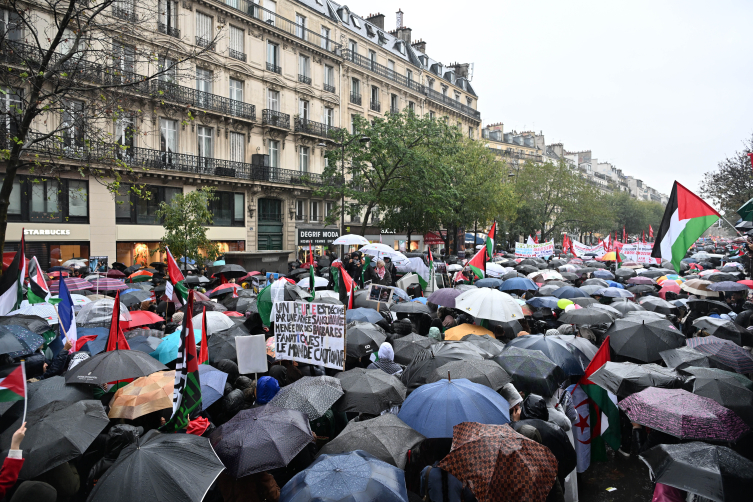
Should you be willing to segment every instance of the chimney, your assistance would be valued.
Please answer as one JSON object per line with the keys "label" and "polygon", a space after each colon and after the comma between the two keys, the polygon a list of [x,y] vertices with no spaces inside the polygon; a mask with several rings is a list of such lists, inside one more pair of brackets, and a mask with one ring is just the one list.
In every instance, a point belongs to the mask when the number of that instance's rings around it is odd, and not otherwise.
{"label": "chimney", "polygon": [[456,78],[468,78],[469,70],[469,63],[455,63],[447,66],[452,69],[453,69],[455,74]]}
{"label": "chimney", "polygon": [[411,44],[415,49],[425,54],[426,54],[426,42],[425,42],[421,39]]}
{"label": "chimney", "polygon": [[375,14],[371,14],[366,18],[366,22],[367,21],[374,25],[378,28],[382,30],[384,30],[384,21],[385,17],[382,13],[379,13]]}
{"label": "chimney", "polygon": [[404,16],[403,11],[399,10],[396,14],[396,37],[404,41],[407,45],[411,45],[411,29],[404,26]]}
{"label": "chimney", "polygon": [[399,9],[396,14],[396,29],[398,29],[398,30],[403,27],[403,15],[404,15],[401,9]]}

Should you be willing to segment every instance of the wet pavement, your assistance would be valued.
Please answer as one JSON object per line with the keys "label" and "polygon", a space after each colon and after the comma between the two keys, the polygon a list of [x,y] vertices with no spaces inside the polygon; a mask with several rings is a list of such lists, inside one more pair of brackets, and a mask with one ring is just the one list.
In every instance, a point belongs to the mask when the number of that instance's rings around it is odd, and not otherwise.
{"label": "wet pavement", "polygon": [[[637,457],[625,457],[607,449],[608,460],[604,462],[592,463],[589,469],[580,475],[578,481],[580,502],[650,502],[653,494],[654,484],[651,482],[647,466]],[[606,488],[617,488],[609,493]]]}

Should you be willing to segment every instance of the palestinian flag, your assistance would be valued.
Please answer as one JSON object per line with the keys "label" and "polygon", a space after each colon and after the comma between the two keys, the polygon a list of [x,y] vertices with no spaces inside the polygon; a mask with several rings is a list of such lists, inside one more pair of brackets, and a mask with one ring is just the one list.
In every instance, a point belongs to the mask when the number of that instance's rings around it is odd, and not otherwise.
{"label": "palestinian flag", "polygon": [[622,261],[623,256],[621,252],[620,253],[619,251],[615,253],[616,257],[615,262],[616,260],[616,267],[617,269],[621,268]]}
{"label": "palestinian flag", "polygon": [[491,260],[494,254],[494,237],[496,234],[496,220],[492,226],[487,235],[486,242],[486,249],[488,256],[488,260]]}
{"label": "palestinian flag", "polygon": [[26,383],[24,362],[9,365],[0,370],[0,402],[18,401],[26,399]]}
{"label": "palestinian flag", "polygon": [[350,276],[343,268],[341,263],[337,263],[332,266],[338,269],[338,288],[337,286],[340,301],[346,306],[346,310],[353,309],[353,300],[355,285],[354,281]]}
{"label": "palestinian flag", "polygon": [[481,248],[471,259],[467,264],[471,269],[476,276],[476,277],[480,279],[485,277],[486,253],[486,248]]}
{"label": "palestinian flag", "polygon": [[35,256],[29,261],[28,268],[28,274],[30,282],[29,288],[27,292],[28,301],[32,304],[46,302],[48,301],[51,295],[43,274],[40,268],[36,257]]}
{"label": "palestinian flag", "polygon": [[309,290],[311,294],[312,298],[312,302],[315,298],[315,272],[314,265],[310,263],[309,268]]}
{"label": "palestinian flag", "polygon": [[0,279],[0,316],[5,316],[10,312],[19,308],[23,298],[23,282],[26,275],[25,242],[22,229],[22,234],[20,247],[11,263]]}
{"label": "palestinian flag", "polygon": [[202,409],[201,403],[202,399],[199,375],[199,366],[192,322],[194,298],[193,289],[189,293],[187,308],[183,322],[178,353],[178,360],[176,365],[173,404],[173,413],[170,419],[160,428],[160,432],[174,432],[186,428],[191,420],[197,418]]}
{"label": "palestinian flag", "polygon": [[434,275],[434,263],[432,253],[429,247],[428,255],[428,259],[429,263],[428,272],[426,272],[427,277],[423,277],[420,273],[416,274],[418,275],[419,283],[422,289],[422,292],[426,292],[429,285],[433,285]]}
{"label": "palestinian flag", "polygon": [[[169,278],[174,287],[174,292],[182,304],[186,303],[188,296],[188,289],[183,282],[185,279],[170,251],[168,247],[166,250],[167,258],[167,265]],[[172,296],[171,297],[167,299],[170,300]]]}
{"label": "palestinian flag", "polygon": [[680,263],[688,250],[709,227],[721,218],[718,212],[696,195],[680,184],[675,182],[660,226],[657,233],[656,240],[651,256],[659,259],[670,261],[673,265],[676,271],[680,272]]}
{"label": "palestinian flag", "polygon": [[590,422],[589,426],[591,431],[591,459],[597,461],[606,461],[605,443],[609,445],[615,452],[619,449],[621,440],[619,415],[616,396],[589,380],[590,376],[605,364],[611,360],[610,355],[609,336],[607,336],[581,378],[578,385],[590,399]]}

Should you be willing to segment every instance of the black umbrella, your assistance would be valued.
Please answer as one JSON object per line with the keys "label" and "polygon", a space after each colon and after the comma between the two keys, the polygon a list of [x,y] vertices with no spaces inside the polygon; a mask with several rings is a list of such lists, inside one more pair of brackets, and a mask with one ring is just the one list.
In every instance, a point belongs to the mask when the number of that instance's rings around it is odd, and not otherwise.
{"label": "black umbrella", "polygon": [[538,263],[535,259],[529,258],[527,258],[522,260],[517,264],[520,266],[525,266],[527,265],[536,267],[538,271],[538,269],[539,261]]}
{"label": "black umbrella", "polygon": [[[230,297],[223,300],[222,303],[228,310],[244,313],[249,312],[254,312],[258,313],[258,308],[256,299],[247,297]],[[316,302],[320,302],[319,298]]]}
{"label": "black umbrella", "polygon": [[380,346],[387,338],[382,329],[375,325],[370,323],[353,323],[347,327],[346,334],[346,352],[348,357],[353,357],[358,358],[366,356],[372,353],[378,352]]}
{"label": "black umbrella", "polygon": [[556,424],[538,419],[524,419],[509,424],[518,432],[523,425],[530,425],[539,431],[542,439],[542,444],[550,450],[557,460],[558,464],[558,476],[564,479],[569,474],[575,469],[577,462],[577,458],[576,453],[566,433]]}
{"label": "black umbrella", "polygon": [[150,300],[152,297],[152,293],[147,291],[141,290],[143,291],[134,291],[123,294],[120,298],[121,302],[127,307],[139,304],[142,302]]}
{"label": "black umbrella", "polygon": [[200,502],[224,468],[211,446],[209,439],[191,434],[162,434],[153,429],[122,451],[115,462],[97,482],[88,500],[105,500],[109,502],[176,500]]}
{"label": "black umbrella", "polygon": [[158,371],[167,370],[167,367],[154,358],[143,352],[134,350],[113,350],[98,354],[84,361],[67,372],[65,376],[66,383],[82,383],[99,385],[108,383],[146,376]]}
{"label": "black umbrella", "polygon": [[638,274],[633,269],[627,268],[620,268],[615,272],[615,276],[620,279],[624,280],[633,277],[634,277]]}
{"label": "black umbrella", "polygon": [[519,265],[515,267],[516,271],[526,275],[539,271],[538,267],[537,267],[530,265]]}
{"label": "black umbrella", "polygon": [[686,304],[688,309],[705,314],[709,313],[711,310],[716,309],[720,313],[728,313],[732,311],[731,307],[725,303],[717,300],[699,299],[689,299]]}
{"label": "black umbrella", "polygon": [[[202,312],[205,306],[208,312],[213,311],[220,312],[224,312],[228,310],[226,306],[221,303],[210,301],[205,301],[195,301],[193,305],[193,310],[194,314]],[[185,304],[178,309],[178,311],[186,313],[189,304]]]}
{"label": "black umbrella", "polygon": [[623,318],[624,314],[610,305],[603,304],[598,302],[593,304],[588,308],[597,309],[607,313],[614,319]]}
{"label": "black umbrella", "polygon": [[707,368],[697,368],[698,371],[688,368],[693,375],[692,380],[692,390],[694,394],[710,398],[727,408],[733,411],[750,426],[753,426],[753,392],[750,379],[746,384],[735,377],[740,375],[719,370],[715,371],[719,374],[711,374]]}
{"label": "black umbrella", "polygon": [[[468,334],[462,337],[460,341],[466,341],[480,348],[484,351],[492,355],[492,357],[498,355],[504,348],[506,344],[487,334],[483,335]],[[511,336],[513,337],[518,333],[516,332]],[[517,321],[511,321],[511,323],[517,323]],[[505,328],[505,332],[507,333],[507,328]],[[499,323],[503,325],[507,323]],[[521,328],[518,332],[523,330]]]}
{"label": "black umbrella", "polygon": [[343,390],[345,394],[335,405],[338,410],[378,415],[394,406],[402,404],[406,396],[406,388],[397,376],[388,374],[380,369],[371,369],[355,368],[348,371],[339,373],[336,376],[340,381]]}
{"label": "black umbrella", "polygon": [[620,301],[613,301],[609,306],[619,311],[624,315],[632,311],[642,311],[646,310],[641,306],[633,302],[625,299]]}
{"label": "black umbrella", "polygon": [[627,290],[635,295],[639,294],[656,292],[656,288],[654,286],[650,285],[638,284],[640,285],[636,285],[628,287]]}
{"label": "black umbrella", "polygon": [[34,410],[52,402],[61,401],[71,403],[89,399],[93,399],[92,393],[90,388],[78,385],[66,384],[63,376],[55,376],[46,379],[28,383],[27,387],[28,411]]}
{"label": "black umbrella", "polygon": [[420,314],[431,314],[431,311],[428,306],[420,302],[403,302],[392,305],[389,310],[395,313]]}
{"label": "black umbrella", "polygon": [[637,300],[639,305],[648,311],[655,312],[666,315],[677,315],[678,311],[677,307],[673,304],[661,298],[653,296],[647,296]]}
{"label": "black umbrella", "polygon": [[11,354],[20,352],[24,352],[27,348],[12,332],[8,331],[0,330],[0,354]]}
{"label": "black umbrella", "polygon": [[578,376],[584,374],[584,369],[588,366],[589,362],[588,358],[578,350],[567,344],[560,339],[554,337],[542,335],[522,335],[507,343],[505,350],[514,347],[532,350],[540,350],[546,357],[559,366],[560,366],[567,376]]}
{"label": "black umbrella", "polygon": [[653,362],[661,359],[660,352],[671,349],[680,347],[685,344],[685,336],[667,320],[659,319],[641,319],[630,315],[622,319],[617,319],[605,334],[610,337],[610,347],[618,355],[645,362]]}
{"label": "black umbrella", "polygon": [[567,377],[562,369],[539,350],[533,350],[510,347],[504,350],[501,354],[493,359],[497,363],[510,375],[516,388],[527,393],[535,393],[547,397],[552,396]]}
{"label": "black umbrella", "polygon": [[413,429],[393,414],[388,413],[373,419],[359,422],[351,421],[339,435],[323,447],[317,455],[344,453],[359,450],[366,451],[381,460],[404,470],[407,460],[408,452],[422,442],[426,438]]}
{"label": "black umbrella", "polygon": [[209,360],[210,364],[215,364],[224,359],[229,359],[237,363],[236,337],[241,336],[246,336],[250,333],[241,325],[237,325],[230,328],[216,332],[210,336],[207,344]]}
{"label": "black umbrella", "polygon": [[300,280],[299,277],[308,275],[310,273],[310,269],[308,268],[297,268],[299,269],[295,269],[288,274],[290,278],[295,279],[296,281]]}
{"label": "black umbrella", "polygon": [[307,417],[299,411],[265,405],[257,408],[242,410],[227,422],[213,431],[210,436],[211,444],[222,462],[233,477],[238,478],[279,467],[284,467],[314,439]]}
{"label": "black umbrella", "polygon": [[613,316],[605,311],[596,308],[588,307],[589,308],[575,309],[566,312],[560,316],[559,321],[565,324],[587,325],[606,324],[613,322]]}
{"label": "black umbrella", "polygon": [[663,444],[653,447],[639,456],[649,467],[653,481],[694,493],[718,502],[742,502],[750,500],[753,489],[753,462],[726,447],[696,441],[682,444]]}
{"label": "black umbrella", "polygon": [[340,381],[332,376],[318,376],[314,377],[303,377],[289,385],[282,387],[275,397],[271,400],[269,404],[276,407],[301,411],[312,421],[322,417],[343,394]]}
{"label": "black umbrella", "polygon": [[36,334],[44,336],[48,332],[53,330],[46,320],[41,317],[34,315],[28,315],[16,314],[11,316],[0,316],[0,325],[15,325],[24,327]]}
{"label": "black umbrella", "polygon": [[560,275],[566,280],[572,282],[576,281],[580,277],[578,274],[567,272],[560,272]]}
{"label": "black umbrella", "polygon": [[663,351],[659,354],[668,367],[680,370],[690,367],[697,367],[721,369],[725,371],[734,372],[733,369],[714,359],[705,354],[690,347],[684,346],[679,348]]}
{"label": "black umbrella", "polygon": [[207,284],[211,281],[209,279],[203,276],[193,276],[193,275],[185,278],[185,284],[191,286],[198,286],[203,284]]}
{"label": "black umbrella", "polygon": [[213,275],[213,277],[217,277],[220,275],[224,275],[226,279],[235,278],[239,278],[247,275],[247,271],[239,265],[233,264],[227,264],[220,267]]}
{"label": "black umbrella", "polygon": [[479,360],[483,359],[476,347],[469,343],[470,347],[464,346],[465,342],[442,342],[434,344],[423,352],[416,355],[416,356],[406,368],[401,376],[401,381],[405,384],[409,391],[413,391],[418,387],[428,382],[436,369],[443,365],[453,361],[467,360]]}
{"label": "black umbrella", "polygon": [[732,274],[723,272],[718,272],[716,273],[709,274],[703,278],[712,282],[722,282],[726,281],[735,282],[740,279],[736,274]]}
{"label": "black umbrella", "polygon": [[641,365],[628,362],[621,363],[607,362],[589,377],[591,381],[621,398],[627,397],[649,387],[674,388],[680,387],[682,380],[675,370],[653,364],[645,364]]}
{"label": "black umbrella", "polygon": [[597,278],[591,278],[583,282],[583,285],[596,285],[600,286],[604,288],[609,287],[609,285],[605,280]]}
{"label": "black umbrella", "polygon": [[596,304],[600,305],[596,299],[588,297],[580,297],[578,298],[573,298],[569,300],[573,302],[573,303],[582,307],[586,307],[590,305]]}
{"label": "black umbrella", "polygon": [[[29,411],[26,418],[28,427],[23,444],[23,454],[25,461],[19,475],[19,479],[31,479],[63,463],[82,455],[100,432],[108,425],[109,420],[100,400],[81,400],[74,403],[63,401],[55,401]],[[11,427],[0,436],[0,443],[5,451],[9,448],[12,436],[16,429]]]}
{"label": "black umbrella", "polygon": [[753,334],[743,327],[737,324],[732,321],[719,318],[709,317],[702,317],[693,321],[693,326],[703,330],[709,334],[724,339],[729,340],[741,346],[749,346],[753,345]]}
{"label": "black umbrella", "polygon": [[472,382],[484,385],[498,392],[505,384],[512,383],[512,379],[500,365],[491,360],[477,360],[465,361],[461,360],[447,363],[434,370],[433,374],[428,378],[426,383],[431,383],[439,380],[452,378],[455,379],[466,379]]}
{"label": "black umbrella", "polygon": [[435,341],[427,337],[414,333],[408,335],[394,340],[392,343],[395,355],[393,360],[397,363],[405,365],[409,364],[417,354],[430,347]]}

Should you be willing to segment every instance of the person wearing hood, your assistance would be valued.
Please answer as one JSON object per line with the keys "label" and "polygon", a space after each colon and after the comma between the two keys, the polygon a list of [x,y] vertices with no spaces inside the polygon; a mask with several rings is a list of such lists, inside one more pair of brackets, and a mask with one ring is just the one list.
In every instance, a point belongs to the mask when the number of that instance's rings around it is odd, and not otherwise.
{"label": "person wearing hood", "polygon": [[98,481],[116,461],[120,453],[128,446],[136,442],[143,433],[143,428],[124,424],[113,425],[109,432],[106,444],[104,457],[94,464],[89,472],[87,480],[87,493],[91,492]]}
{"label": "person wearing hood", "polygon": [[256,406],[265,405],[275,397],[280,390],[280,386],[278,382],[275,378],[268,376],[259,378],[256,389],[256,393],[257,397],[256,402]]}
{"label": "person wearing hood", "polygon": [[405,368],[399,364],[394,362],[394,351],[392,345],[387,342],[383,342],[380,347],[378,353],[378,359],[370,364],[366,369],[379,369],[391,375],[399,376]]}
{"label": "person wearing hood", "polygon": [[443,338],[443,336],[439,328],[435,327],[431,327],[429,330],[428,338],[429,338],[436,341],[437,342],[441,342]]}
{"label": "person wearing hood", "polygon": [[520,420],[531,419],[539,419],[545,421],[549,421],[549,413],[546,401],[542,396],[535,394],[528,394],[521,404],[521,411]]}

